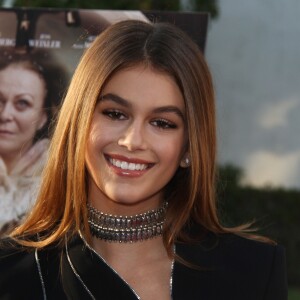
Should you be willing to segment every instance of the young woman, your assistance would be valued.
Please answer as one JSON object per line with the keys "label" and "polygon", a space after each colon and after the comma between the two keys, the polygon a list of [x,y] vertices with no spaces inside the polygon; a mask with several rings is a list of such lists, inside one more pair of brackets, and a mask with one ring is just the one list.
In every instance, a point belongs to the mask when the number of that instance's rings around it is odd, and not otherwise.
{"label": "young woman", "polygon": [[214,196],[215,162],[215,124],[214,95],[210,72],[197,46],[183,33],[169,24],[149,24],[138,21],[124,21],[111,26],[98,37],[83,57],[74,75],[62,107],[51,144],[49,157],[36,205],[24,224],[14,231],[11,238],[3,241],[0,256],[0,298],[11,299],[146,299],[229,299],[234,300],[287,299],[284,254],[282,247],[261,241],[257,237],[246,234],[247,228],[224,228],[219,222]]}
{"label": "young woman", "polygon": [[62,70],[57,67],[48,67],[44,60],[49,61],[49,56],[44,52],[20,53],[13,49],[1,51],[0,57],[0,236],[8,232],[10,228],[18,222],[31,207],[34,201],[33,194],[38,185],[40,175],[45,162],[49,142],[47,136],[48,124],[52,117],[52,110],[58,101],[59,88],[51,76],[60,77],[60,83],[64,79]]}

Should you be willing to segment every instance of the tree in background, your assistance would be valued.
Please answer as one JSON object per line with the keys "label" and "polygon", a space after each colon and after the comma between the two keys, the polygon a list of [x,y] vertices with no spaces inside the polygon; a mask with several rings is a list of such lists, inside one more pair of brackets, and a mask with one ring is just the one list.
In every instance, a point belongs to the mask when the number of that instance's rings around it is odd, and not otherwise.
{"label": "tree in background", "polygon": [[249,222],[254,222],[253,228],[259,228],[258,233],[270,237],[285,246],[287,255],[288,275],[289,284],[300,287],[300,220],[299,216],[300,206],[300,190],[294,189],[286,189],[278,187],[272,187],[268,186],[260,188],[249,186],[244,186],[240,184],[243,177],[243,170],[236,166],[232,165],[221,165],[219,169],[217,197],[219,209],[222,217],[222,223],[227,226],[235,226]]}

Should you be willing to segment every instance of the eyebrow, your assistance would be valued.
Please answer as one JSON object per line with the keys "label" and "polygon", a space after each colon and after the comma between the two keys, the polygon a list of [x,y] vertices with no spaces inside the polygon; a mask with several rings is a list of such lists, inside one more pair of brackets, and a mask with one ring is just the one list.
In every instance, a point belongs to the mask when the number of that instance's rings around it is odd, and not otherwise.
{"label": "eyebrow", "polygon": [[[127,100],[117,95],[112,93],[107,93],[109,94],[101,95],[99,98],[99,102],[108,101],[112,101],[118,104],[127,108],[132,108],[132,104]],[[158,107],[154,109],[153,110],[154,113],[174,113],[184,120],[185,119],[184,116],[183,112],[177,107],[175,106],[161,106],[163,107]]]}
{"label": "eyebrow", "polygon": [[132,107],[131,103],[125,99],[115,94],[109,93],[108,94],[102,95],[100,96],[99,101],[100,102],[108,101],[112,101],[120,105],[125,107],[130,108]]}

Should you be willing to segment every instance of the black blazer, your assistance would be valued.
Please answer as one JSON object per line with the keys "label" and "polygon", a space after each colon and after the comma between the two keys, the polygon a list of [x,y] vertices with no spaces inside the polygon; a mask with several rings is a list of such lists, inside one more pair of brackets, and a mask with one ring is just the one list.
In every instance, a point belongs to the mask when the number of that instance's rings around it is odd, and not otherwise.
{"label": "black blazer", "polygon": [[[287,300],[287,288],[285,258],[285,254],[282,246],[275,246],[242,238],[231,234],[224,234],[217,237],[211,235],[200,243],[192,245],[182,244],[176,244],[176,253],[189,262],[198,267],[190,268],[178,262],[174,264],[172,280],[172,299],[177,300],[197,299],[202,300]],[[0,300],[31,299],[52,299],[58,300],[69,299],[134,300],[139,299],[123,279],[115,272],[77,236],[65,248],[51,247],[37,251],[28,251],[15,246],[11,240],[3,240],[0,253]],[[159,300],[159,295],[153,297]]]}

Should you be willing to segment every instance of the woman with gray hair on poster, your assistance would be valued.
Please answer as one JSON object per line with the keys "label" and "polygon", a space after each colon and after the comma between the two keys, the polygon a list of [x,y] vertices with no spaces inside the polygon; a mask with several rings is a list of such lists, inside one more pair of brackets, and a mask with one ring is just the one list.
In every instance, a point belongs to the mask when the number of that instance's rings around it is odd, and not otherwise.
{"label": "woman with gray hair on poster", "polygon": [[38,186],[40,175],[45,162],[49,142],[48,137],[48,126],[50,122],[55,108],[58,104],[59,95],[63,84],[65,87],[66,79],[63,70],[50,59],[50,54],[43,51],[37,51],[30,53],[20,53],[13,49],[9,50],[5,49],[1,51],[0,68],[0,235],[7,233],[18,223],[31,207],[34,201],[34,193]]}

